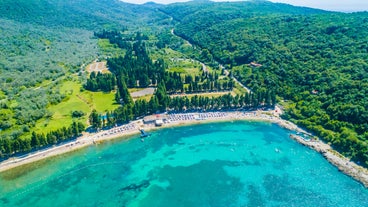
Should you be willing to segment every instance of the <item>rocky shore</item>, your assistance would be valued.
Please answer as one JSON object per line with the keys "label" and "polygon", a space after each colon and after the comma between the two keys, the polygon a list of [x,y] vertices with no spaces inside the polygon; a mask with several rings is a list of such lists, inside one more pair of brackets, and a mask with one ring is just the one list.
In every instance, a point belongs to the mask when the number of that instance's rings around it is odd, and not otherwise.
{"label": "rocky shore", "polygon": [[292,134],[290,137],[295,140],[302,144],[311,148],[323,155],[330,163],[337,167],[340,171],[349,176],[350,176],[361,183],[367,188],[368,188],[368,170],[358,165],[331,148],[331,146],[319,140],[306,140],[301,136]]}

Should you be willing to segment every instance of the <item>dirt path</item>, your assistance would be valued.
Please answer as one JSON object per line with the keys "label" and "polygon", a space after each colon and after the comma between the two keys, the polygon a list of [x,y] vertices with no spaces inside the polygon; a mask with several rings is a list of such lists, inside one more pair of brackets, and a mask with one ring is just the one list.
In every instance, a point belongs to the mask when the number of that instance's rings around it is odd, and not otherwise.
{"label": "dirt path", "polygon": [[187,44],[192,47],[194,46],[187,40],[175,34],[175,33],[174,29],[171,29],[171,33],[172,35],[184,40],[186,44]]}
{"label": "dirt path", "polygon": [[153,95],[155,91],[155,88],[151,87],[147,88],[146,88],[142,90],[130,93],[132,94],[130,95],[134,98],[137,98],[148,95]]}

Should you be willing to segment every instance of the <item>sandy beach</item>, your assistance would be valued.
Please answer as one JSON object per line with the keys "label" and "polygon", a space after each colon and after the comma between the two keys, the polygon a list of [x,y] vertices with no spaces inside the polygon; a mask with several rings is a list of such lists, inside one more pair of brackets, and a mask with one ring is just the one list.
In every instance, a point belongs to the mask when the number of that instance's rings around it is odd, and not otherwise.
{"label": "sandy beach", "polygon": [[274,111],[245,111],[223,112],[188,113],[170,114],[161,114],[156,116],[164,119],[164,124],[160,127],[156,127],[154,123],[145,124],[143,119],[136,120],[124,125],[101,131],[93,134],[87,133],[73,141],[67,143],[31,153],[21,157],[12,157],[0,163],[0,172],[4,171],[44,159],[59,155],[76,150],[92,145],[98,144],[107,140],[118,138],[128,138],[134,135],[140,134],[140,129],[144,129],[145,131],[149,131],[162,128],[213,122],[242,120],[257,121],[264,121],[278,124],[282,127],[295,132],[296,134],[292,134],[290,137],[298,142],[315,150],[320,153],[331,163],[336,166],[339,170],[360,182],[366,187],[368,187],[368,170],[350,161],[334,150],[328,145],[317,139],[308,140],[297,134],[302,133],[309,134],[291,122],[282,119],[278,116],[283,112],[277,107]]}

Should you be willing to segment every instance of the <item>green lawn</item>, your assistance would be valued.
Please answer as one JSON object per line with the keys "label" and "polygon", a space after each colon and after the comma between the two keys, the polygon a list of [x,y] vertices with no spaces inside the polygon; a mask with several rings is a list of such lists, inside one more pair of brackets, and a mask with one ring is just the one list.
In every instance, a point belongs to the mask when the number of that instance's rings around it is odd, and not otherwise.
{"label": "green lawn", "polygon": [[83,93],[83,95],[88,95],[91,99],[93,106],[92,108],[97,110],[99,112],[111,111],[115,109],[119,106],[115,101],[115,93],[113,92],[109,93],[97,92],[85,92],[87,93]]}
{"label": "green lawn", "polygon": [[[87,125],[88,117],[92,109],[96,109],[98,112],[102,113],[116,109],[118,106],[115,102],[114,97],[114,93],[93,92],[87,91],[80,92],[81,84],[75,81],[65,81],[60,88],[60,92],[66,94],[67,98],[62,102],[56,105],[53,105],[47,108],[52,114],[52,118],[44,118],[38,121],[35,127],[36,132],[41,132],[45,133],[54,130],[59,129],[64,126],[66,127],[70,126],[72,122],[77,120]],[[82,111],[86,114],[84,117],[77,119],[73,119],[71,115],[72,111]]]}
{"label": "green lawn", "polygon": [[[79,98],[80,94],[80,84],[76,82],[71,81],[67,81],[62,84],[60,91],[62,93],[67,94],[67,98],[62,102],[56,105],[53,105],[47,108],[52,114],[52,118],[44,118],[38,121],[35,127],[35,131],[39,133],[41,132],[45,133],[54,130],[59,129],[62,127],[68,127],[73,121],[71,115],[72,111],[82,111],[86,114],[90,113],[90,109],[89,105]],[[80,119],[83,123],[87,123],[87,116],[85,116]]]}

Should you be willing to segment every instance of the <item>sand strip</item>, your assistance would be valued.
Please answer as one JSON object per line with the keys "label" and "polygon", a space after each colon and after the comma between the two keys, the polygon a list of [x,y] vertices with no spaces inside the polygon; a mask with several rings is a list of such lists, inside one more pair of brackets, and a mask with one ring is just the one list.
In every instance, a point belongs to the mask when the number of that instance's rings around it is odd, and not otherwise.
{"label": "sand strip", "polygon": [[[161,114],[160,117],[165,117],[166,121],[162,127],[157,127],[153,124],[144,124],[142,119],[134,121],[128,124],[101,131],[93,134],[86,133],[81,137],[68,143],[53,147],[48,148],[44,150],[31,153],[21,157],[13,157],[0,163],[0,172],[8,170],[26,164],[38,161],[47,158],[73,151],[88,146],[100,143],[107,140],[124,137],[129,137],[140,133],[139,129],[144,129],[145,131],[149,131],[162,128],[213,122],[241,120],[258,121],[264,121],[278,124],[282,127],[292,131],[306,133],[306,132],[291,122],[279,118],[280,110],[279,108],[274,111],[257,111],[235,112],[217,112],[195,113],[189,113],[171,114],[167,115]],[[331,163],[336,166],[339,170],[360,182],[366,187],[368,187],[368,170],[356,164],[332,149],[329,145],[324,143],[318,139],[306,140],[301,136],[292,134],[290,137],[298,142],[315,150],[320,153]]]}

